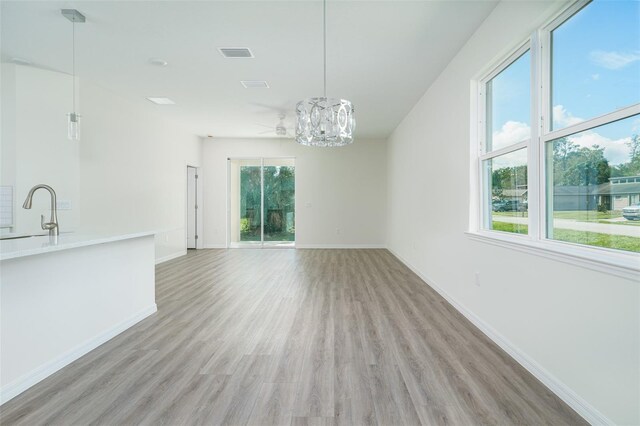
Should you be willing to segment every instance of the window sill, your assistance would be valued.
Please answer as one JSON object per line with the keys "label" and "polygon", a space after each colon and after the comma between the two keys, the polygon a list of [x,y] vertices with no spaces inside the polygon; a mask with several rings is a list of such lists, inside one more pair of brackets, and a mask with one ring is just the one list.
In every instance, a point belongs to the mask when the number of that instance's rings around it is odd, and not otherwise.
{"label": "window sill", "polygon": [[539,256],[617,276],[640,283],[640,255],[629,252],[620,252],[568,243],[546,240],[535,240],[528,236],[520,235],[511,235],[506,233],[491,231],[471,231],[465,232],[470,239]]}

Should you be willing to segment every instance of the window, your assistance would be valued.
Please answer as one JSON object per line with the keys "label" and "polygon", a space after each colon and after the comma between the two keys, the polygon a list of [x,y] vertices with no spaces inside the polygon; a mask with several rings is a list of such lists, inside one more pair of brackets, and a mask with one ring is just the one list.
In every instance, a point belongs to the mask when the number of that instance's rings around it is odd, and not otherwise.
{"label": "window", "polygon": [[621,179],[614,183],[613,175],[640,175],[640,152],[632,153],[633,144],[640,148],[638,135],[633,133],[640,122],[637,115],[575,133],[545,141],[546,159],[546,204],[547,238],[562,241],[636,252],[640,252],[640,216],[625,214],[633,206],[634,196],[640,195],[640,185],[633,179]]}
{"label": "window", "polygon": [[551,102],[549,106],[552,117],[551,124],[553,131],[636,104],[640,103],[640,5],[635,1],[610,1],[596,0],[581,9],[558,25],[550,28],[549,34],[551,73]]}
{"label": "window", "polygon": [[483,95],[486,117],[484,121],[484,142],[481,147],[482,177],[484,188],[484,227],[487,229],[526,234],[528,230],[527,205],[528,184],[527,171],[527,148],[530,144],[531,134],[530,118],[531,114],[531,62],[528,42],[513,55],[485,81]]}
{"label": "window", "polygon": [[547,26],[536,31],[529,40],[479,82],[478,99],[478,148],[479,192],[478,231],[486,236],[577,253],[597,258],[599,249],[608,256],[623,256],[640,252],[640,91],[640,2],[593,1],[576,1]]}

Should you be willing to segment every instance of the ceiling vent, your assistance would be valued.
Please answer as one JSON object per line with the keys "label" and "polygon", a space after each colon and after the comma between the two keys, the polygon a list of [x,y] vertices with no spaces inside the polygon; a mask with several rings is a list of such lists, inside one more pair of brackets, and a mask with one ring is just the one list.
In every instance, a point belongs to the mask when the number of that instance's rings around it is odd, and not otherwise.
{"label": "ceiling vent", "polygon": [[251,51],[247,48],[217,48],[223,56],[227,58],[252,58],[254,57]]}
{"label": "ceiling vent", "polygon": [[252,81],[241,81],[241,84],[246,88],[269,88],[268,82],[264,81],[256,81],[250,80]]}

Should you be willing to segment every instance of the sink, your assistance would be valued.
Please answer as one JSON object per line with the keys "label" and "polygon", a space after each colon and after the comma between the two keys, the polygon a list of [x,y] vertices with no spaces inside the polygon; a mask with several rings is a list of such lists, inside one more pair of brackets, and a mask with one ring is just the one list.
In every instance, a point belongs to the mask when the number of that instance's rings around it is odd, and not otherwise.
{"label": "sink", "polygon": [[23,239],[30,238],[38,237],[42,236],[46,236],[48,234],[36,234],[32,235],[28,235],[12,236],[0,236],[0,241],[3,240]]}

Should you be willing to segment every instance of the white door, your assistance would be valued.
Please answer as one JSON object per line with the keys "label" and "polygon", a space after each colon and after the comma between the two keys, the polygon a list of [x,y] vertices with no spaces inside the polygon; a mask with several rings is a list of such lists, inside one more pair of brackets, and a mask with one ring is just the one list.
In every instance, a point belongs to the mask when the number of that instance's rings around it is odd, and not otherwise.
{"label": "white door", "polygon": [[187,248],[195,249],[197,246],[198,235],[197,234],[197,215],[198,205],[197,188],[198,176],[196,167],[187,167],[187,243]]}

